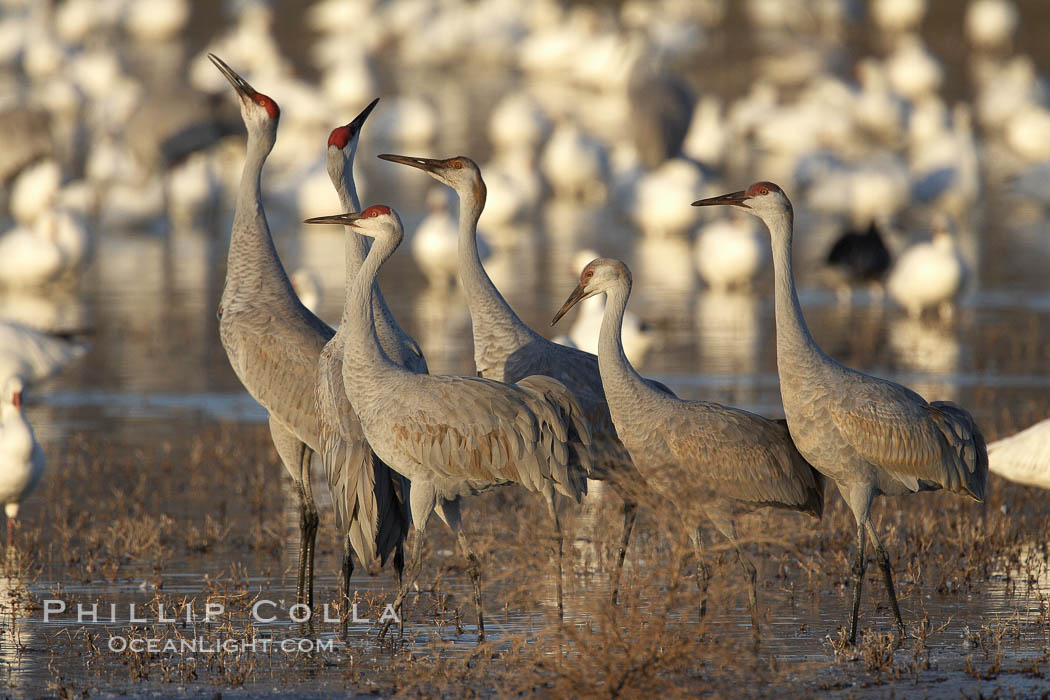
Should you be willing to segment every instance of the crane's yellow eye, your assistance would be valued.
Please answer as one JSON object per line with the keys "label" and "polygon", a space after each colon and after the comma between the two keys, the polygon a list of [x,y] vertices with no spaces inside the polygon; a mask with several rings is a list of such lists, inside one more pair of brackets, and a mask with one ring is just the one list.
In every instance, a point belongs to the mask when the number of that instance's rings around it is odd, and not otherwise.
{"label": "crane's yellow eye", "polygon": [[761,195],[765,195],[769,192],[767,188],[762,186],[759,190],[759,194]]}
{"label": "crane's yellow eye", "polygon": [[373,210],[370,215],[372,217],[377,217],[378,215],[378,211],[374,210]]}
{"label": "crane's yellow eye", "polygon": [[462,169],[463,165],[462,162],[457,160],[458,161],[453,161],[452,166],[453,168],[458,169]]}

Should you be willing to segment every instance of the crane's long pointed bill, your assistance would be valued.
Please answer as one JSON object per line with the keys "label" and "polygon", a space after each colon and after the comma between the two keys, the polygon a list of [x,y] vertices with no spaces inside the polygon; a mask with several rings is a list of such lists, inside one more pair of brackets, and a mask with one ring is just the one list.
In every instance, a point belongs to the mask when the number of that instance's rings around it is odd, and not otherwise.
{"label": "crane's long pointed bill", "polygon": [[310,218],[305,220],[304,223],[311,224],[324,224],[353,225],[358,220],[362,218],[361,214],[357,213],[344,213],[346,214],[333,215]]}
{"label": "crane's long pointed bill", "polygon": [[392,162],[417,168],[427,171],[433,171],[441,161],[435,159],[423,158],[417,158],[392,154],[379,154],[378,158]]}
{"label": "crane's long pointed bill", "polygon": [[350,130],[351,134],[355,133],[361,129],[365,121],[378,103],[380,98],[377,97],[358,114],[347,126]]}
{"label": "crane's long pointed bill", "polygon": [[699,200],[692,203],[692,206],[704,206],[727,205],[746,206],[747,195],[745,191],[740,191],[715,197]]}
{"label": "crane's long pointed bill", "polygon": [[575,305],[583,299],[589,296],[584,290],[584,286],[580,283],[574,290],[556,314],[551,323],[552,327]]}
{"label": "crane's long pointed bill", "polygon": [[212,62],[228,80],[238,93],[243,96],[250,98],[254,96],[256,92],[247,81],[240,76],[223,61],[214,54],[210,53],[207,55]]}

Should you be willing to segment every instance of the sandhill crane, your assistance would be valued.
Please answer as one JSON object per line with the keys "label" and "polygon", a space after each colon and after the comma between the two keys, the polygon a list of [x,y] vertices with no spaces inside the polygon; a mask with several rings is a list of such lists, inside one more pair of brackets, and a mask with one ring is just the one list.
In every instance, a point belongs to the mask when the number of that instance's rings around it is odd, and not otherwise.
{"label": "sandhill crane", "polygon": [[[591,478],[608,481],[624,501],[624,521],[615,580],[618,582],[639,502],[649,491],[616,433],[605,398],[596,355],[550,342],[523,323],[499,292],[481,264],[476,243],[477,224],[485,204],[486,187],[476,162],[464,156],[439,160],[383,154],[379,158],[421,169],[455,190],[460,200],[458,251],[461,281],[471,311],[475,362],[480,376],[511,384],[531,375],[544,375],[555,378],[570,390],[586,415],[592,439],[591,450],[595,466]],[[657,389],[671,393],[668,388],[656,382],[651,382]],[[617,592],[614,584],[613,599]]]}
{"label": "sandhill crane", "polygon": [[735,514],[769,506],[799,510],[820,518],[824,506],[824,478],[797,453],[784,421],[775,421],[738,409],[706,401],[687,401],[654,389],[641,378],[624,356],[621,330],[632,281],[630,270],[619,260],[598,258],[584,266],[578,285],[552,320],[552,325],[581,300],[599,294],[608,293],[600,334],[598,355],[603,385],[616,431],[641,474],[654,489],[676,506],[697,551],[697,584],[702,594],[700,614],[704,616],[709,571],[703,557],[701,525],[707,519],[732,542],[749,583],[749,602],[755,638],[759,633],[755,568],[739,549],[733,519]]}
{"label": "sandhill crane", "polygon": [[1050,419],[1046,419],[1010,436],[996,441],[988,445],[989,470],[1014,482],[1050,489]]}
{"label": "sandhill crane", "polygon": [[310,484],[310,465],[312,454],[320,451],[320,427],[315,398],[318,360],[325,344],[335,335],[333,330],[303,306],[296,296],[273,243],[261,201],[260,180],[263,165],[275,142],[280,110],[275,100],[257,91],[213,53],[208,56],[233,86],[241,102],[241,113],[248,132],[247,152],[236,203],[225,284],[218,311],[220,338],[235,373],[252,396],[268,411],[271,436],[280,458],[296,484],[300,504],[300,551],[297,584],[297,602],[313,605],[313,549],[319,520]]}
{"label": "sandhill crane", "polygon": [[[346,322],[350,312],[349,293],[366,254],[366,242],[349,227],[344,228],[346,296],[340,327],[320,353],[317,378],[317,403],[320,422],[320,455],[332,496],[337,526],[344,537],[343,574],[343,592],[348,602],[350,581],[353,570],[351,550],[355,551],[366,571],[382,565],[393,551],[395,574],[400,588],[403,571],[403,545],[409,526],[408,483],[378,459],[367,442],[360,424],[347,397],[342,376],[342,359],[349,326]],[[363,124],[377,103],[376,98],[351,122],[332,131],[327,146],[327,170],[345,211],[355,213],[361,210],[353,175],[353,163]],[[381,342],[386,355],[412,372],[427,373],[427,367],[419,347],[395,322],[377,288],[374,303]]]}
{"label": "sandhill crane", "polygon": [[872,539],[897,624],[903,636],[904,627],[893,586],[890,561],[871,522],[870,507],[876,494],[897,495],[943,488],[983,501],[987,481],[988,458],[983,437],[969,412],[950,402],[928,402],[907,387],[847,368],[826,355],[815,342],[805,322],[795,287],[791,262],[793,215],[791,203],[777,184],[758,181],[747,190],[694,202],[695,206],[724,205],[737,207],[762,219],[770,232],[774,263],[778,369],[783,403],[791,436],[803,457],[835,484],[856,518],[858,552],[853,571],[853,596],[849,635],[850,643],[855,642],[862,581],[866,562],[864,551],[866,535]]}
{"label": "sandhill crane", "polygon": [[[477,612],[479,640],[485,638],[480,591],[480,565],[460,529],[460,498],[500,485],[519,484],[543,496],[560,537],[555,491],[578,501],[586,489],[586,478],[590,469],[589,432],[578,404],[564,385],[549,377],[532,376],[510,385],[488,379],[414,373],[388,358],[377,337],[373,299],[376,274],[403,239],[403,227],[397,214],[387,206],[374,205],[359,213],[309,219],[307,223],[335,223],[353,226],[361,234],[375,240],[347,297],[342,328],[347,328],[342,371],[346,391],[370,445],[384,462],[411,480],[411,512],[417,531],[413,547],[411,574],[405,579],[395,605],[400,604],[419,570],[423,536],[430,515],[434,510],[452,529],[469,562]],[[558,599],[561,610],[561,562],[559,557]]]}
{"label": "sandhill crane", "polygon": [[45,465],[45,457],[30,425],[21,410],[24,384],[20,376],[12,376],[6,380],[0,400],[0,501],[4,506],[8,529],[8,548],[12,545],[15,525],[21,503],[37,484],[43,473]]}
{"label": "sandhill crane", "polygon": [[[597,295],[580,302],[578,315],[566,336],[557,336],[552,339],[556,343],[579,349],[597,355],[598,337],[606,306],[604,295]],[[633,313],[627,312],[624,316],[621,335],[626,357],[633,366],[642,363],[657,338],[655,331]],[[570,268],[574,274],[591,260],[599,256],[594,250],[584,249],[574,254],[570,262]]]}

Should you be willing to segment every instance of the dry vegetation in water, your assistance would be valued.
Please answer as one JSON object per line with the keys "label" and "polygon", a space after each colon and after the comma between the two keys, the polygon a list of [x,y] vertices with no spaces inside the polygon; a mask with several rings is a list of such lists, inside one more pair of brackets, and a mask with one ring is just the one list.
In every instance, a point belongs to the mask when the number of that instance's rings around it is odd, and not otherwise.
{"label": "dry vegetation in water", "polygon": [[[901,641],[893,634],[877,569],[869,567],[857,647],[843,644],[853,532],[852,516],[833,493],[823,521],[766,511],[745,521],[742,531],[759,572],[760,614],[765,641],[757,651],[751,646],[743,582],[729,546],[715,535],[706,547],[713,573],[706,619],[700,623],[692,553],[673,515],[647,512],[640,518],[621,588],[621,605],[610,605],[608,576],[619,534],[619,504],[611,503],[596,514],[596,568],[571,555],[566,562],[567,622],[559,626],[553,602],[554,540],[542,505],[512,488],[490,492],[465,508],[468,533],[482,563],[490,643],[473,645],[474,610],[466,572],[452,538],[441,527],[431,527],[418,594],[409,597],[404,641],[377,643],[375,626],[352,626],[348,643],[323,652],[114,653],[107,648],[108,638],[179,640],[196,636],[338,639],[336,626],[253,625],[249,611],[257,599],[293,599],[297,521],[283,468],[275,458],[265,426],[230,424],[195,425],[184,444],[159,441],[151,450],[132,450],[88,434],[74,435],[50,457],[53,467],[18,534],[18,552],[9,553],[0,645],[12,669],[39,668],[50,693],[68,697],[92,692],[170,693],[219,687],[259,692],[288,687],[307,694],[341,691],[459,697],[472,695],[633,697],[655,693],[665,697],[856,693],[867,688],[910,688],[922,693],[939,683],[1042,682],[1050,667],[1050,528],[1047,494],[994,479],[984,507],[941,492],[879,503],[877,526],[891,554],[909,634]],[[73,610],[77,603],[137,603],[140,610],[222,602],[226,611],[213,623],[118,623],[40,625],[45,598],[62,598]],[[335,602],[340,544],[329,512],[323,508],[317,560],[319,603]],[[384,589],[366,577],[357,599],[360,616],[375,620],[395,592],[388,576]],[[998,420],[990,435],[1006,433],[1038,416],[1043,406]],[[583,526],[576,508],[564,518],[567,534]],[[25,682],[13,671],[7,681],[15,689]]]}

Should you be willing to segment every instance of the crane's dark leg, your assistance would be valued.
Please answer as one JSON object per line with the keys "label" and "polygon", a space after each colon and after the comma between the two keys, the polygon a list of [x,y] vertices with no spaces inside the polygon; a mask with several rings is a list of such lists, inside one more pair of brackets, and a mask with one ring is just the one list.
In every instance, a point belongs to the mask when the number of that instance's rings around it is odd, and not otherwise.
{"label": "crane's dark leg", "polygon": [[882,571],[891,607],[896,619],[901,639],[905,636],[905,629],[898,603],[892,578],[892,574],[888,555],[881,543],[869,518],[866,524],[867,535],[871,540],[875,549],[877,562]]}
{"label": "crane's dark leg", "polygon": [[457,540],[460,546],[463,550],[468,562],[468,568],[472,581],[477,614],[478,642],[483,641],[485,637],[483,619],[483,611],[481,599],[480,568],[480,563],[476,555],[470,547],[463,532],[457,530]]}
{"label": "crane's dark leg", "polygon": [[314,555],[317,531],[319,523],[319,515],[312,496],[311,473],[311,464],[312,452],[306,445],[301,443],[300,460],[304,498],[306,506],[305,517],[305,528],[303,532],[303,544],[306,548],[305,569],[305,587],[306,603],[312,612],[314,605]]}
{"label": "crane's dark leg", "polygon": [[850,620],[849,642],[852,646],[856,641],[857,627],[862,585],[866,565],[865,552],[865,528],[863,523],[858,523],[857,536],[857,556],[852,570],[853,582],[853,596]]}
{"label": "crane's dark leg", "polygon": [[305,602],[306,577],[308,549],[307,544],[307,522],[308,518],[307,513],[308,509],[304,490],[302,484],[297,484],[297,490],[299,498],[299,516],[300,538],[299,557],[296,592],[296,603],[300,604]]}
{"label": "crane's dark leg", "polygon": [[744,555],[737,542],[733,539],[733,544],[736,551],[737,558],[748,582],[749,607],[752,620],[752,628],[754,640],[757,643],[760,637],[760,632],[757,608],[757,588],[756,584],[757,574],[756,570],[752,562]]}
{"label": "crane's dark leg", "polygon": [[[394,575],[399,592],[403,586],[405,562],[404,557],[404,546],[402,541],[396,545],[393,559]],[[403,622],[404,617],[403,612],[403,602],[396,607],[399,624],[399,637],[403,638],[404,627]]]}
{"label": "crane's dark leg", "polygon": [[345,641],[348,634],[348,619],[350,615],[351,609],[350,584],[353,571],[352,549],[350,538],[348,535],[344,539],[344,545],[342,567],[343,608],[342,621],[342,636]]}
{"label": "crane's dark leg", "polygon": [[555,536],[557,544],[557,571],[556,588],[557,604],[559,615],[559,620],[563,621],[564,617],[563,594],[563,536],[560,521],[560,516],[552,495],[547,494],[547,505],[554,523],[555,532]]}
{"label": "crane's dark leg", "polygon": [[692,540],[697,561],[696,566],[696,579],[699,593],[701,597],[699,611],[699,619],[702,621],[706,614],[708,586],[711,576],[710,570],[706,562],[703,551],[702,529],[698,528],[690,535]]}
{"label": "crane's dark leg", "polygon": [[296,588],[296,604],[309,604],[312,611],[312,549],[317,527],[318,517],[310,488],[309,469],[309,459],[312,451],[287,428],[272,416],[268,420],[274,446],[282,462],[294,482],[299,503],[300,546]]}
{"label": "crane's dark leg", "polygon": [[[403,620],[403,604],[409,590],[420,574],[422,561],[423,539],[423,532],[417,528],[414,537],[412,555],[407,576],[398,576],[400,584],[398,594],[392,606],[398,613],[399,620]],[[387,620],[383,625],[378,636],[379,640],[383,638],[389,627],[391,621]],[[399,570],[397,561],[395,557],[395,571]],[[399,622],[399,626],[403,634],[403,622]]]}
{"label": "crane's dark leg", "polygon": [[623,509],[624,518],[616,571],[614,581],[612,597],[612,601],[615,606],[618,602],[619,587],[627,549],[637,515],[637,504],[628,500],[624,500]]}

